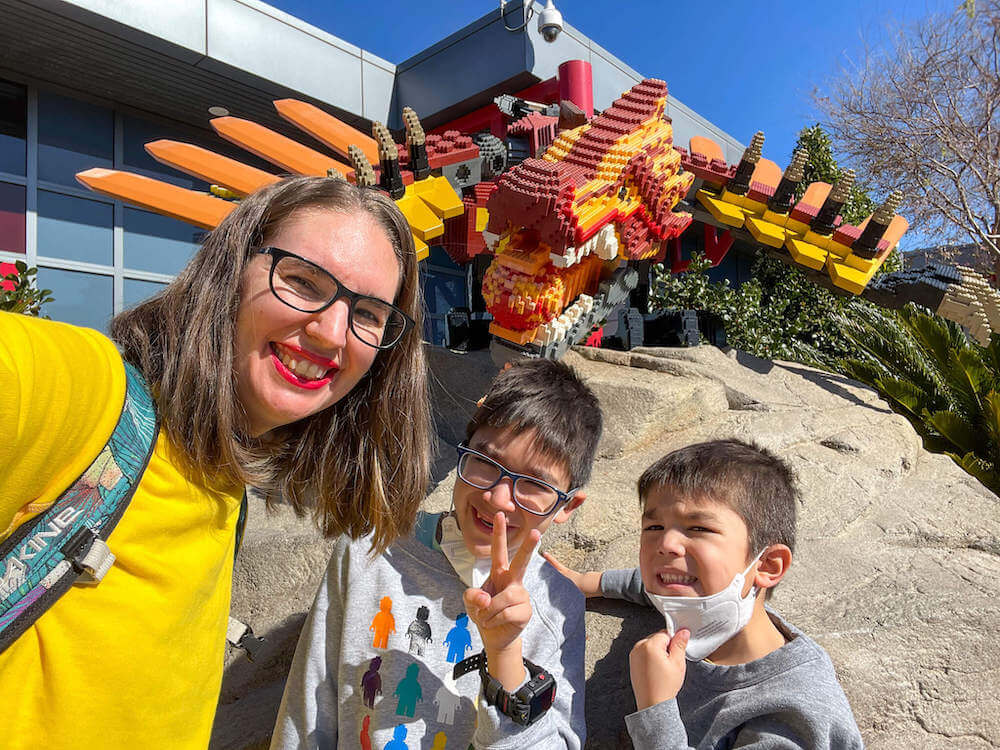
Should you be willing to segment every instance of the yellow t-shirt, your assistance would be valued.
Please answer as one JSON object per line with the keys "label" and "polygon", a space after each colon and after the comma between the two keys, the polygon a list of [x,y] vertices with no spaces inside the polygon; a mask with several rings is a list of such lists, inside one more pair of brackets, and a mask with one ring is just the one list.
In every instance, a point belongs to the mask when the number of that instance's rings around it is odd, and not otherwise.
{"label": "yellow t-shirt", "polygon": [[[217,493],[188,481],[175,466],[172,446],[161,431],[149,463],[128,508],[107,542],[117,561],[98,586],[73,586],[0,656],[0,744],[5,748],[205,748],[208,744],[222,677],[226,626],[230,600],[235,531],[242,488]],[[25,506],[47,505],[72,483],[102,449],[120,413],[125,385],[124,367],[112,343],[96,331],[0,312],[0,539],[37,512],[24,513]]]}

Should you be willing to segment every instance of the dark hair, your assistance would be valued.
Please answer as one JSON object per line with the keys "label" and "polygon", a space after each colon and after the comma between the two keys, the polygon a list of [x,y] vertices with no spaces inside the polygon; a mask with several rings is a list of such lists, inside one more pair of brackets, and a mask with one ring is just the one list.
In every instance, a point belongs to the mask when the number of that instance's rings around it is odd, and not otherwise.
{"label": "dark hair", "polygon": [[669,488],[686,497],[699,496],[727,504],[741,517],[747,528],[751,557],[772,544],[782,544],[794,551],[796,527],[796,509],[800,497],[794,472],[787,463],[769,451],[751,442],[730,439],[699,443],[671,452],[646,469],[638,481],[639,501],[644,504],[649,492],[655,488]]}
{"label": "dark hair", "polygon": [[[386,194],[337,179],[299,176],[273,183],[244,198],[208,237],[182,273],[160,293],[113,318],[110,332],[127,360],[138,367],[153,388],[163,428],[191,478],[212,486],[246,483],[260,488],[270,500],[282,497],[300,514],[310,511],[327,537],[345,533],[355,538],[371,532],[377,552],[411,529],[429,476],[429,413],[422,331],[422,302],[411,230],[397,206]],[[307,418],[274,429],[264,440],[246,435],[243,407],[238,400],[233,366],[237,319],[245,270],[253,255],[296,213],[303,210],[327,210],[353,216],[368,214],[385,232],[401,268],[395,303],[416,321],[416,328],[391,350],[380,352],[365,377],[337,403]]]}
{"label": "dark hair", "polygon": [[470,440],[478,429],[484,426],[500,429],[512,428],[518,431],[534,430],[539,451],[565,463],[570,475],[570,489],[580,489],[589,479],[596,450],[603,428],[603,417],[598,399],[570,366],[543,358],[517,363],[500,372],[494,379],[466,428],[466,439]]}

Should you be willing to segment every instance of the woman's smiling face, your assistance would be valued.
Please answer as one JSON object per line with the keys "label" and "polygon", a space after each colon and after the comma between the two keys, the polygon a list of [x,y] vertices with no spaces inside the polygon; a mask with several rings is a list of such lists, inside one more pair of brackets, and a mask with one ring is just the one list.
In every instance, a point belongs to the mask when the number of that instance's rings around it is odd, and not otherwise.
{"label": "woman's smiling face", "polygon": [[[254,437],[320,412],[346,396],[368,371],[379,351],[359,340],[349,329],[349,300],[341,299],[320,313],[304,313],[281,302],[270,290],[269,279],[272,258],[258,253],[250,260],[244,273],[236,327],[235,373],[237,394],[246,415],[248,433]],[[294,253],[322,267],[353,291],[392,303],[399,288],[401,269],[387,234],[366,211],[351,215],[323,208],[304,208],[293,212],[263,244]]]}

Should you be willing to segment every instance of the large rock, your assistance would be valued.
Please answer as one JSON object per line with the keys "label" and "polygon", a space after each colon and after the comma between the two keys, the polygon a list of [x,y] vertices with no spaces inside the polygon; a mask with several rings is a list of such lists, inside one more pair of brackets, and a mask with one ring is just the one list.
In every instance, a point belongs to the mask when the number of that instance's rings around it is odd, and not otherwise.
{"label": "large rock", "polygon": [[[709,438],[750,438],[787,459],[798,473],[803,493],[796,552],[790,574],[776,591],[771,604],[822,644],[831,655],[869,748],[987,748],[1000,746],[1000,517],[997,498],[942,456],[926,453],[913,429],[870,390],[846,378],[787,363],[774,363],[709,347],[639,350],[626,353],[582,348],[566,357],[594,387],[602,403],[607,424],[585,503],[565,525],[551,527],[542,544],[573,566],[590,570],[633,566],[637,561],[639,512],[634,482],[644,468],[669,450]],[[283,511],[269,516],[254,506],[234,587],[233,609],[269,638],[255,664],[230,654],[213,747],[240,748],[264,745],[280,699],[282,677],[329,548],[308,525]],[[625,603],[591,599],[587,615],[588,748],[628,746],[622,717],[634,709],[626,661],[633,642],[663,625],[655,613]],[[464,423],[496,370],[485,353],[459,354],[430,349],[435,414],[441,443],[428,510],[447,509],[454,476],[454,446],[464,435]]]}

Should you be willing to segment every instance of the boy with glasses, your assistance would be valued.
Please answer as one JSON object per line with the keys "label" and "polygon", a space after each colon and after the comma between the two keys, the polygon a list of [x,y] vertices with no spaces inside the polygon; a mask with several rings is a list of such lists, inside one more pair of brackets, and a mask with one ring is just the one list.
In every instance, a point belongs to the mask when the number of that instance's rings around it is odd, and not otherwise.
{"label": "boy with glasses", "polygon": [[451,513],[419,515],[414,535],[393,545],[380,557],[370,557],[370,539],[340,540],[303,629],[282,700],[271,748],[383,747],[392,742],[410,747],[488,747],[581,748],[584,742],[584,600],[575,586],[534,553],[541,535],[551,523],[564,523],[585,498],[580,488],[587,482],[602,429],[602,416],[597,398],[566,364],[537,359],[511,367],[497,375],[466,429],[466,442],[460,446]]}

